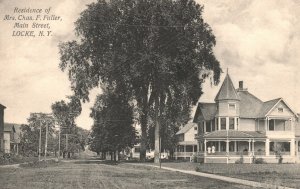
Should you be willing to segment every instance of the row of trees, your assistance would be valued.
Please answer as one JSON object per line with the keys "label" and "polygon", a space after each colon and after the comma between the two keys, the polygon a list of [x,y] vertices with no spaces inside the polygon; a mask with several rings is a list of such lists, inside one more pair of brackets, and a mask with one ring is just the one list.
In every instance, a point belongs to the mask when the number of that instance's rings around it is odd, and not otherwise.
{"label": "row of trees", "polygon": [[[65,102],[64,100],[53,103],[51,107],[52,111],[51,115],[47,114],[39,113],[32,113],[28,119],[28,123],[21,126],[22,136],[21,134],[20,149],[20,153],[27,156],[34,155],[38,155],[38,153],[44,154],[46,146],[49,153],[53,153],[55,156],[59,156],[58,151],[64,155],[70,156],[70,154],[85,150],[85,147],[88,141],[89,132],[79,127],[75,123],[75,118],[80,115],[81,107],[80,100],[72,96],[68,98],[70,102]],[[41,148],[39,153],[39,144]],[[47,137],[47,144],[45,145],[46,141]],[[41,137],[41,142],[39,141]]]}
{"label": "row of trees", "polygon": [[[104,90],[103,94],[98,97],[93,109],[92,117],[96,120],[93,129],[93,136],[92,146],[98,146],[102,151],[120,149],[118,145],[114,146],[114,141],[122,139],[113,136],[134,136],[131,129],[125,125],[132,123],[133,116],[141,126],[141,143],[140,160],[146,160],[146,148],[153,145],[155,149],[155,161],[158,162],[159,139],[161,134],[165,148],[174,149],[174,136],[179,126],[187,122],[191,107],[195,105],[202,93],[202,84],[209,76],[213,85],[218,83],[221,71],[219,63],[215,57],[213,51],[216,41],[211,29],[202,17],[203,7],[192,0],[162,0],[158,1],[148,0],[114,0],[108,1],[100,0],[96,3],[92,3],[80,14],[80,18],[75,23],[75,29],[78,40],[61,43],[59,47],[61,56],[60,68],[68,73],[75,96],[84,102],[89,100],[89,93],[91,89],[101,86]],[[133,109],[135,115],[123,112],[126,108]],[[125,128],[122,133],[113,134],[122,129],[123,124]],[[116,149],[106,147],[112,144]],[[130,142],[123,143],[130,146]],[[120,108],[120,112],[115,111]]]}

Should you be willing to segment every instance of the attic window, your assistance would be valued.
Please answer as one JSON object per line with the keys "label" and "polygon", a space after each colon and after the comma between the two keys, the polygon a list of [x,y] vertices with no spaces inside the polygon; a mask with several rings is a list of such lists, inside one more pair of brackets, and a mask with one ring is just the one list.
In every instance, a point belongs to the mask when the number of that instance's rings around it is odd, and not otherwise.
{"label": "attic window", "polygon": [[281,106],[279,109],[278,107],[278,112],[281,113],[283,113],[283,108]]}
{"label": "attic window", "polygon": [[228,107],[229,105],[229,110],[235,110],[236,107],[235,104],[229,104]]}

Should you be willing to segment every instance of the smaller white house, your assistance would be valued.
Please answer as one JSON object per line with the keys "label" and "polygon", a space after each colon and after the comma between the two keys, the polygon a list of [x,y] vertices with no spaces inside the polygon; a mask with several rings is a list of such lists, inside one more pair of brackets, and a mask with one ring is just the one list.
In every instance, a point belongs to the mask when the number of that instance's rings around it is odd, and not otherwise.
{"label": "smaller white house", "polygon": [[4,123],[4,130],[3,134],[4,136],[4,152],[7,153],[13,153],[18,154],[18,150],[20,141],[21,131],[20,126],[19,124],[9,123]]}
{"label": "smaller white house", "polygon": [[174,156],[176,160],[179,159],[187,159],[191,160],[194,155],[196,155],[197,151],[197,140],[194,138],[197,137],[198,129],[198,125],[195,123],[188,123],[183,127],[176,133],[178,144],[177,142],[177,146],[175,150]]}

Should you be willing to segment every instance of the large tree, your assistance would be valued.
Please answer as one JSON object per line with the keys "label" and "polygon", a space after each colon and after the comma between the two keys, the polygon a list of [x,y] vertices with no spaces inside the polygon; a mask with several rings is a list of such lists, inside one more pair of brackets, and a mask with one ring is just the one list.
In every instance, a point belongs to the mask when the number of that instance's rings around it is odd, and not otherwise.
{"label": "large tree", "polygon": [[92,110],[91,116],[94,120],[94,124],[92,128],[92,137],[90,143],[92,150],[98,153],[102,152],[103,155],[106,152],[110,152],[114,154],[124,150],[129,147],[130,148],[134,146],[136,136],[136,132],[133,123],[133,109],[125,95],[123,95],[121,91],[117,91],[111,88],[109,89],[103,89],[104,93],[98,96]]}
{"label": "large tree", "polygon": [[91,89],[104,83],[109,84],[119,84],[127,87],[127,92],[135,101],[138,108],[141,127],[141,160],[145,160],[149,111],[153,108],[154,112],[155,136],[155,160],[158,160],[159,123],[164,114],[165,102],[179,95],[183,95],[190,106],[195,104],[202,93],[201,85],[208,76],[212,75],[214,85],[218,83],[221,70],[220,66],[213,53],[213,48],[215,44],[215,38],[209,25],[205,23],[202,17],[203,8],[193,0],[162,0],[158,1],[148,0],[113,0],[109,2],[100,0],[96,3],[89,4],[87,9],[83,11],[76,23],[76,33],[79,40],[62,43],[60,46],[61,60],[60,66],[63,71],[67,69],[74,94],[84,100],[89,100],[88,96]]}
{"label": "large tree", "polygon": [[78,127],[75,123],[75,119],[80,115],[81,111],[81,104],[80,99],[76,98],[76,96],[68,96],[69,102],[63,101],[65,100],[58,101],[52,104],[51,106],[53,115],[56,121],[60,128],[60,135],[66,137],[61,137],[60,149],[66,153],[73,152],[73,153],[78,151],[79,150],[84,150],[85,137],[87,137],[83,130]]}
{"label": "large tree", "polygon": [[[55,132],[54,127],[55,127],[54,120],[53,118],[46,114],[40,113],[31,113],[29,118],[28,119],[28,125],[22,125],[21,128],[22,132],[20,144],[20,153],[24,155],[33,156],[31,155],[36,155],[39,153],[39,139],[41,135],[41,150],[40,152],[43,154],[45,150],[46,133],[48,134],[47,137],[47,146],[49,151],[52,151],[54,148],[53,144],[54,142],[53,141],[55,137],[54,132]],[[46,127],[48,127],[48,132],[46,132]]]}

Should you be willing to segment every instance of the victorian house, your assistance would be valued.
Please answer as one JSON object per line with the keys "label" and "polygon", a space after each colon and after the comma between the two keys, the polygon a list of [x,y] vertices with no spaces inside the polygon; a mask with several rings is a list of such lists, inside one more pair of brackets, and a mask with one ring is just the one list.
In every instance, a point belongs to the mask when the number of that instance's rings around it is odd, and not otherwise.
{"label": "victorian house", "polygon": [[220,89],[215,98],[213,103],[199,103],[195,115],[193,122],[198,124],[198,135],[196,138],[198,142],[198,157],[205,163],[234,163],[242,159],[244,163],[252,163],[254,158],[260,158],[269,163],[277,163],[280,158],[283,163],[287,162],[294,163],[298,161],[298,152],[297,127],[296,121],[299,117],[282,98],[275,99],[264,102],[249,92],[243,85],[242,81],[239,82],[239,89],[235,88],[229,75],[227,74]]}

